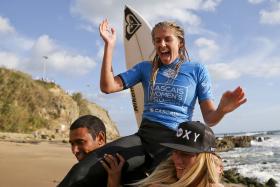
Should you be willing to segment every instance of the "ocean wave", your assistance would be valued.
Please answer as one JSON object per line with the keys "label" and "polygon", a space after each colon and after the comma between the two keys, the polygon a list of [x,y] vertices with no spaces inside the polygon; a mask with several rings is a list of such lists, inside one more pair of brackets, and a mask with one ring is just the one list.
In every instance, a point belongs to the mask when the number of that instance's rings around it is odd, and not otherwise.
{"label": "ocean wave", "polygon": [[242,175],[246,177],[258,178],[260,182],[267,182],[271,178],[279,182],[278,185],[280,187],[280,136],[273,134],[274,135],[267,133],[265,136],[264,133],[259,137],[268,137],[268,139],[264,138],[262,142],[255,141],[251,141],[251,146],[243,148],[234,148],[233,150],[226,152],[220,152],[219,154],[222,158],[224,163],[224,167],[227,171],[227,169],[236,168],[238,172]]}
{"label": "ocean wave", "polygon": [[280,148],[280,137],[278,136],[270,136],[269,139],[267,139],[263,141],[259,142],[255,140],[252,140],[251,143],[252,146],[264,147],[279,148]]}
{"label": "ocean wave", "polygon": [[[261,181],[259,182],[265,182],[272,178],[277,181],[280,181],[280,173],[279,175],[280,165],[277,163],[264,164],[262,163],[255,163],[257,164],[247,165],[240,165],[236,167],[239,173],[244,176],[257,178]],[[279,183],[278,185],[280,185]]]}
{"label": "ocean wave", "polygon": [[224,133],[220,133],[214,134],[218,137],[231,136],[255,136],[270,135],[280,135],[280,130],[275,130],[273,131],[258,131],[252,132],[254,131],[250,132],[240,132]]}

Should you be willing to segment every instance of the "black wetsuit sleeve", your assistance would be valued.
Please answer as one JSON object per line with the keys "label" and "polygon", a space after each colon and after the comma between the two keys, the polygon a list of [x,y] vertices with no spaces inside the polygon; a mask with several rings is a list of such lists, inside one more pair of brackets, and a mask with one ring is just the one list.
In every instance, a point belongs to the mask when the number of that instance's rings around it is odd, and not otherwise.
{"label": "black wetsuit sleeve", "polygon": [[121,74],[116,75],[121,79],[123,86],[123,90],[127,89],[127,87],[122,76],[121,75]]}

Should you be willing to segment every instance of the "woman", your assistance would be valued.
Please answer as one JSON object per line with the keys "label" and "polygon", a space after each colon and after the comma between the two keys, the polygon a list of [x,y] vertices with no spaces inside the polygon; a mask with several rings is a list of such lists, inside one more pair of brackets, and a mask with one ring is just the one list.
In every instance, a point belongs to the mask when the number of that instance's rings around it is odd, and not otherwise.
{"label": "woman", "polygon": [[[239,87],[232,91],[225,92],[221,99],[218,108],[216,108],[212,99],[211,86],[208,73],[204,66],[200,64],[196,64],[188,61],[184,37],[184,33],[183,29],[172,22],[161,22],[155,25],[152,31],[153,42],[156,50],[156,55],[152,63],[148,62],[144,62],[140,63],[127,72],[114,76],[112,68],[112,57],[116,39],[116,33],[114,28],[109,28],[109,24],[107,20],[104,20],[100,26],[100,34],[105,43],[103,62],[101,72],[100,87],[103,92],[108,93],[117,92],[127,88],[131,87],[140,82],[143,84],[145,97],[145,106],[143,118],[151,119],[155,121],[162,122],[161,116],[153,110],[149,110],[153,105],[162,104],[161,100],[155,92],[160,89],[165,89],[157,86],[157,84],[178,85],[188,86],[192,89],[187,98],[183,98],[188,100],[186,104],[182,106],[188,108],[183,111],[171,108],[176,112],[183,113],[179,118],[180,122],[191,119],[196,97],[198,98],[202,114],[205,121],[210,127],[216,124],[222,119],[225,114],[234,110],[246,101],[243,90]],[[163,98],[166,103],[166,109],[175,105],[182,104],[180,101],[175,100],[175,102]],[[171,125],[167,125],[165,120],[163,125],[174,128],[179,122],[171,117],[169,118],[174,121]],[[177,88],[177,95],[185,91]],[[164,106],[160,106],[159,109],[165,109]],[[191,74],[193,70],[197,74]],[[196,81],[193,86],[193,81]],[[181,98],[176,98],[180,100]]]}
{"label": "woman", "polygon": [[214,187],[223,186],[220,182],[221,175],[223,170],[222,162],[220,158],[214,153],[215,141],[215,137],[213,131],[207,126],[199,122],[187,122],[180,124],[174,140],[169,143],[164,143],[163,145],[173,149],[172,154],[166,161],[162,162],[150,176],[143,180],[137,183],[137,186],[143,187],[150,186],[159,186],[182,187],[194,187],[192,186],[201,187]]}
{"label": "woman", "polygon": [[[198,186],[204,187],[208,186],[215,187],[222,187],[223,185],[219,183],[223,173],[223,164],[221,158],[217,155],[212,153],[208,153],[192,154],[177,150],[174,150],[169,158],[161,163],[149,177],[137,183],[131,185],[129,186],[154,187],[172,186],[181,187],[193,186],[200,187]],[[102,161],[104,167],[108,173],[108,180],[107,187],[120,187],[121,169],[123,165],[124,161],[119,162],[116,158],[111,155],[107,155],[103,157],[107,162]],[[185,164],[183,167],[180,165]]]}
{"label": "woman", "polygon": [[[163,145],[173,149],[171,155],[167,160],[160,163],[153,173],[145,179],[131,185],[132,186],[147,187],[162,187],[166,186],[171,187],[219,187],[223,186],[220,181],[223,171],[222,159],[214,153],[215,141],[215,137],[212,130],[207,126],[199,122],[185,122],[180,124],[175,137],[168,143],[163,143]],[[103,158],[107,162],[102,161],[103,165],[108,173],[108,187],[119,187],[119,181],[121,168],[124,162],[123,158],[119,155],[120,162],[118,162],[116,158],[111,155],[107,155]]]}
{"label": "woman", "polygon": [[[196,63],[190,62],[187,57],[183,29],[174,23],[170,22],[160,22],[153,28],[152,33],[153,42],[156,50],[156,55],[153,62],[141,62],[131,69],[119,75],[115,76],[112,68],[112,60],[113,52],[116,40],[116,33],[114,28],[110,28],[107,20],[103,20],[99,28],[100,34],[105,43],[103,61],[101,71],[100,87],[103,92],[108,93],[116,92],[133,86],[138,83],[142,83],[144,90],[144,106],[143,119],[138,132],[133,135],[119,139],[95,151],[91,154],[83,161],[75,165],[61,183],[60,186],[74,186],[74,184],[80,184],[92,186],[95,184],[99,186],[101,181],[106,183],[106,172],[99,161],[106,154],[113,154],[120,153],[126,161],[123,171],[126,173],[125,183],[135,179],[143,178],[146,171],[150,171],[154,169],[162,159],[165,159],[170,150],[160,145],[159,142],[167,142],[177,128],[179,123],[191,120],[196,99],[198,99],[204,120],[209,126],[215,125],[222,119],[224,115],[234,110],[247,101],[242,88],[238,87],[233,91],[228,91],[224,93],[217,108],[215,106],[212,98],[210,78],[206,69],[203,65]],[[128,175],[136,171],[132,176]]]}
{"label": "woman", "polygon": [[199,122],[185,122],[179,125],[176,135],[171,143],[163,143],[162,145],[173,149],[172,154],[167,160],[161,163],[149,177],[137,183],[137,186],[143,187],[154,186],[185,187],[214,187],[223,186],[220,182],[221,175],[223,170],[222,161],[214,152],[215,148],[215,137],[213,131],[207,126]]}

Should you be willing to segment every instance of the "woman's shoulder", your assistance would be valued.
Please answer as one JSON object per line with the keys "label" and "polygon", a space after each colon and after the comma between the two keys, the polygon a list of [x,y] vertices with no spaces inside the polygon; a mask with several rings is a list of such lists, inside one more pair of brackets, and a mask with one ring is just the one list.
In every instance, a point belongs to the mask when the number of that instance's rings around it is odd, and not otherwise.
{"label": "woman's shoulder", "polygon": [[138,63],[135,65],[142,66],[151,66],[152,64],[152,62],[150,61],[142,61]]}
{"label": "woman's shoulder", "polygon": [[205,71],[206,67],[204,64],[194,61],[189,61],[191,62],[186,62],[182,64],[183,70],[184,68],[190,71],[198,72]]}
{"label": "woman's shoulder", "polygon": [[186,61],[184,64],[192,66],[201,67],[201,66],[205,66],[205,65],[199,62],[195,61]]}
{"label": "woman's shoulder", "polygon": [[137,70],[141,71],[146,70],[150,68],[150,70],[152,66],[150,61],[142,61],[137,63],[130,69],[134,71]]}

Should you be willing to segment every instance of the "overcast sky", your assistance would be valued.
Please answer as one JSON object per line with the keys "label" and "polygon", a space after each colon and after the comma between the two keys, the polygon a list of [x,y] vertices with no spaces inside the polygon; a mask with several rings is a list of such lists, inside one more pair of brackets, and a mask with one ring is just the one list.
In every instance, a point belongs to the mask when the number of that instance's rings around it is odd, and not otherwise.
{"label": "overcast sky", "polygon": [[[163,20],[172,20],[183,26],[186,32],[186,41],[190,56],[192,60],[206,65],[211,73],[215,101],[217,105],[223,92],[240,86],[244,88],[248,102],[236,111],[227,115],[213,130],[217,133],[269,130],[280,130],[280,124],[280,29],[280,0],[172,0],[69,0],[0,0],[0,65],[8,68],[20,70],[30,74],[35,78],[41,78],[44,74],[44,63],[45,65],[45,76],[49,79],[54,81],[69,92],[81,92],[87,98],[108,110],[111,117],[118,125],[121,135],[128,135],[136,132],[137,128],[131,102],[130,94],[127,90],[119,93],[107,95],[101,93],[99,87],[100,68],[103,50],[103,43],[99,36],[98,25],[102,19],[108,18],[111,24],[117,29],[118,41],[114,55],[113,67],[116,74],[126,71],[125,65],[122,33],[123,11],[126,3],[138,11],[152,25]],[[199,107],[197,104],[193,120],[202,120]],[[42,57],[47,55],[47,59]]]}

